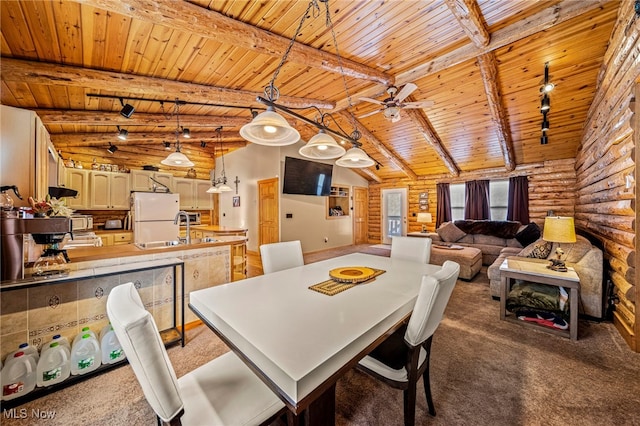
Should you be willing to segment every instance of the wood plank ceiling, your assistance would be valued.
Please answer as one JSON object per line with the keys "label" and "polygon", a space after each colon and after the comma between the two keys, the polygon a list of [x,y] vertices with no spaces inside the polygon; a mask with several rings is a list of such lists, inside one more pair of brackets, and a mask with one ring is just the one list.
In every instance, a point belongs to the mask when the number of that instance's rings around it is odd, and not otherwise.
{"label": "wood plank ceiling", "polygon": [[[313,120],[318,114],[313,105],[331,114],[347,135],[356,127],[362,132],[363,149],[382,167],[366,169],[363,175],[373,181],[422,178],[490,168],[513,169],[516,165],[575,157],[620,2],[600,0],[445,0],[373,1],[329,0],[328,4],[339,53],[326,22],[324,1],[309,11],[289,55],[274,82],[282,94],[278,102]],[[62,155],[89,163],[93,157],[132,168],[157,163],[167,155],[161,141],[176,142],[176,119],[170,116],[175,99],[188,102],[180,107],[180,125],[189,128],[194,138],[180,143],[202,177],[213,167],[214,145],[231,151],[248,145],[238,134],[240,127],[251,120],[251,106],[256,112],[265,108],[254,100],[270,82],[308,6],[306,0],[215,0],[165,1],[139,0],[23,1],[3,0],[0,4],[2,42],[1,103],[37,111]],[[390,123],[381,112],[362,117],[381,107],[359,99],[365,97],[383,100],[390,84],[401,88],[408,82],[418,86],[406,101],[432,100],[433,106],[422,109],[402,109],[400,121]],[[551,96],[549,143],[541,146],[540,90],[545,63],[549,63],[551,80],[557,85]],[[316,133],[315,127],[290,119],[306,141]],[[137,110],[129,119],[120,116],[120,97]],[[130,131],[126,143],[116,139],[117,125]],[[111,141],[120,149],[109,158],[105,149]]]}

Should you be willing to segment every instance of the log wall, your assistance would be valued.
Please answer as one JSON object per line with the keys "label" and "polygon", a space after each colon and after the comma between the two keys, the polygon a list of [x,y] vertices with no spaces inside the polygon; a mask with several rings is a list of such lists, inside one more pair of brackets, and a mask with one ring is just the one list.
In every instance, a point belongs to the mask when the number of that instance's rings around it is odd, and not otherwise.
{"label": "log wall", "polygon": [[416,218],[414,214],[419,212],[419,194],[427,191],[429,203],[428,211],[432,214],[434,223],[427,225],[429,231],[435,231],[436,205],[436,184],[441,182],[460,183],[471,180],[484,179],[494,180],[505,179],[514,176],[527,176],[529,180],[529,203],[530,219],[542,227],[548,210],[553,210],[555,214],[565,216],[574,216],[574,208],[576,197],[576,183],[575,162],[573,158],[519,166],[509,173],[504,169],[488,169],[472,172],[464,172],[454,178],[445,175],[411,180],[386,181],[379,184],[371,183],[369,187],[369,242],[378,244],[382,239],[381,190],[393,188],[408,188],[408,232],[421,231],[421,224],[417,223]]}
{"label": "log wall", "polygon": [[613,316],[614,324],[630,347],[636,352],[640,351],[637,336],[640,329],[636,309],[637,291],[635,270],[638,259],[635,226],[637,216],[636,205],[635,177],[638,171],[635,159],[635,147],[638,141],[637,103],[633,101],[640,95],[640,19],[634,17],[633,2],[621,2],[619,15],[598,81],[598,88],[586,121],[581,145],[576,160],[577,193],[576,206],[576,225],[586,229],[603,241],[605,262],[609,267],[607,279],[614,285],[613,289],[617,302]]}

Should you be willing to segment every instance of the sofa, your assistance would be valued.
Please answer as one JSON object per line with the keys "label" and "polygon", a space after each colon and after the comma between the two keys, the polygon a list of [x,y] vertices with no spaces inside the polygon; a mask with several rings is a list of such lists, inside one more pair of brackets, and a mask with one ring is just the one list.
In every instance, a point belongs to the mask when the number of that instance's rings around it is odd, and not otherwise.
{"label": "sofa", "polygon": [[523,225],[519,222],[515,221],[465,220],[458,220],[451,222],[444,222],[437,228],[435,233],[429,233],[429,237],[436,243],[440,242],[478,248],[482,253],[482,264],[488,266],[493,264],[504,248],[511,248],[519,252],[525,246],[537,240],[541,235],[539,226],[534,223]]}
{"label": "sofa", "polygon": [[[588,239],[581,235],[577,235],[575,244],[562,243],[561,247],[565,253],[562,258],[566,261],[567,266],[572,266],[580,279],[580,313],[584,315],[599,319],[603,318],[603,254],[600,249],[592,245]],[[556,249],[559,243],[551,243],[540,239],[523,248],[511,247],[506,247],[502,249],[499,255],[486,271],[490,282],[490,293],[493,298],[500,299],[500,266],[508,256],[515,256],[546,259],[556,258]]]}

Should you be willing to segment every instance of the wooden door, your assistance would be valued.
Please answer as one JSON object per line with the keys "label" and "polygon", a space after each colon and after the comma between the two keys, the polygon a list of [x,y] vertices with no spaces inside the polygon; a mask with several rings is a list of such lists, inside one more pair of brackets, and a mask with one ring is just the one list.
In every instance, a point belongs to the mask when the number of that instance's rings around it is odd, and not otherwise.
{"label": "wooden door", "polygon": [[259,231],[259,245],[276,242],[279,242],[279,178],[265,179],[258,182],[259,212],[258,211]]}
{"label": "wooden door", "polygon": [[368,243],[368,189],[363,187],[353,187],[353,213],[354,223],[353,221],[354,228],[353,232],[354,238],[354,244],[363,244]]}

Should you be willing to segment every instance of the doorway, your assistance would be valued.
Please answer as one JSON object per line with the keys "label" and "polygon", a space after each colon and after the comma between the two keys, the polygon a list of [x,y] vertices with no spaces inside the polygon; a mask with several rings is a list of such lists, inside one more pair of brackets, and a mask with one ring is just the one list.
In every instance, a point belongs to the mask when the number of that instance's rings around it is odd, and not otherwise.
{"label": "doorway", "polygon": [[258,198],[259,202],[258,209],[259,234],[258,247],[261,245],[275,242],[279,242],[280,238],[279,225],[279,178],[272,178],[258,181]]}
{"label": "doorway", "polygon": [[398,188],[394,189],[382,189],[382,243],[390,245],[392,236],[401,236],[406,235],[407,221],[406,213],[407,209],[407,188]]}
{"label": "doorway", "polygon": [[354,244],[363,244],[368,243],[368,188],[362,187],[353,187],[353,226]]}

